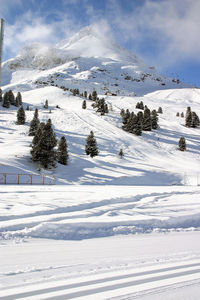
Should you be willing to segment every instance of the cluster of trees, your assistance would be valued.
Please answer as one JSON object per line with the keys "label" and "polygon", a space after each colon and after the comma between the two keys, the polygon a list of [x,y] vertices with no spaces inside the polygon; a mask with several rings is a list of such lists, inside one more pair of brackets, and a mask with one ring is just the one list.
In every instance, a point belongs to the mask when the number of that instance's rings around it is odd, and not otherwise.
{"label": "cluster of trees", "polygon": [[134,134],[140,136],[142,133],[142,131],[150,131],[153,129],[158,129],[158,115],[156,111],[157,110],[152,110],[152,113],[150,110],[147,106],[145,106],[144,111],[144,113],[141,111],[136,114],[134,112],[130,112],[127,108],[126,112],[123,108],[120,113],[120,114],[122,118],[122,129],[126,131]]}
{"label": "cluster of trees", "polygon": [[108,109],[108,105],[106,103],[104,98],[99,99],[98,97],[95,102],[92,105],[93,108],[98,110],[95,111],[98,112],[102,115],[106,115],[104,114],[109,112]]}
{"label": "cluster of trees", "polygon": [[[40,163],[44,168],[55,167],[56,165],[56,161],[61,164],[67,165],[68,161],[68,149],[66,140],[63,135],[57,144],[57,139],[52,127],[51,118],[46,123],[40,121],[38,117],[38,109],[35,109],[34,116],[30,124],[29,132],[29,136],[33,136],[31,147],[32,147],[31,152],[32,160]],[[58,145],[57,150],[53,149]]]}
{"label": "cluster of trees", "polygon": [[[145,108],[147,108],[146,104],[145,106],[143,102],[144,101],[141,101],[136,103],[136,107],[134,108],[138,109],[145,110]],[[162,107],[159,107],[157,111],[157,113],[162,114],[163,112]]]}
{"label": "cluster of trees", "polygon": [[[44,168],[55,167],[57,162],[64,165],[67,165],[69,156],[68,152],[68,148],[66,139],[63,135],[58,143],[55,134],[52,127],[52,123],[50,118],[46,123],[40,121],[38,117],[38,109],[35,109],[34,115],[32,120],[30,123],[29,132],[29,136],[33,136],[31,147],[32,147],[31,152],[32,160],[41,164]],[[92,130],[86,140],[85,151],[86,155],[93,157],[99,154],[97,143]],[[54,149],[57,145],[57,150]]]}
{"label": "cluster of trees", "polygon": [[22,105],[22,97],[20,92],[18,92],[16,98],[14,95],[12,91],[13,90],[10,90],[6,92],[3,95],[1,88],[0,91],[0,102],[2,102],[2,106],[9,109],[10,105],[14,105],[14,106],[18,107]]}
{"label": "cluster of trees", "polygon": [[190,107],[187,107],[186,115],[185,120],[185,126],[188,127],[196,128],[197,127],[200,125],[200,121],[198,115],[194,112],[192,112]]}
{"label": "cluster of trees", "polygon": [[179,117],[179,116],[183,118],[184,117],[184,113],[182,111],[181,114],[178,112],[177,111],[176,116]]}

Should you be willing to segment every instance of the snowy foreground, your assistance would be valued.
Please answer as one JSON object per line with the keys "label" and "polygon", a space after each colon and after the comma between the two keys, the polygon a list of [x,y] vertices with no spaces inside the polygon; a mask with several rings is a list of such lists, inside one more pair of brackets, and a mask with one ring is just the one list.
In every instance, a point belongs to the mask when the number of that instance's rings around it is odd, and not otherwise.
{"label": "snowy foreground", "polygon": [[1,233],[0,246],[1,265],[0,270],[0,299],[6,300],[17,299],[145,299],[199,299],[200,287],[200,241],[199,237],[200,219],[199,187],[173,186],[167,187],[94,186],[2,186],[1,190],[0,211],[0,229]]}

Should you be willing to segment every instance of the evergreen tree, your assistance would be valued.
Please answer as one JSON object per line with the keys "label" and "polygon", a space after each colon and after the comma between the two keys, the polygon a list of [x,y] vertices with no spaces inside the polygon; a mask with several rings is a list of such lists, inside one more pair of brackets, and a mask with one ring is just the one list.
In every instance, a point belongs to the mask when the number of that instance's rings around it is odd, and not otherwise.
{"label": "evergreen tree", "polygon": [[0,102],[4,101],[3,100],[3,98],[2,89],[0,87]]}
{"label": "evergreen tree", "polygon": [[123,109],[121,109],[120,114],[121,117],[123,118],[125,114],[125,110]]}
{"label": "evergreen tree", "polygon": [[139,104],[139,108],[143,110],[144,110],[144,105],[142,100]]}
{"label": "evergreen tree", "polygon": [[41,122],[38,128],[32,141],[32,147],[36,146],[38,143],[42,135],[45,124],[44,122]]}
{"label": "evergreen tree", "polygon": [[159,107],[158,109],[158,113],[161,114],[163,113],[162,107]]}
{"label": "evergreen tree", "polygon": [[186,151],[186,142],[184,137],[181,137],[179,140],[179,150],[182,151]]}
{"label": "evergreen tree", "polygon": [[99,151],[98,150],[96,139],[95,140],[93,131],[91,131],[89,136],[87,137],[86,141],[85,150],[86,154],[91,156],[93,159],[93,157],[98,155]]}
{"label": "evergreen tree", "polygon": [[22,97],[20,92],[18,92],[16,98],[16,100],[15,100],[18,104],[20,107],[22,104]]}
{"label": "evergreen tree", "polygon": [[139,121],[142,125],[143,119],[143,112],[139,111],[137,114],[138,118],[138,123]]}
{"label": "evergreen tree", "polygon": [[27,105],[26,110],[29,111],[30,109],[29,105]]}
{"label": "evergreen tree", "polygon": [[49,168],[47,167],[51,166],[55,167],[56,153],[54,149],[57,143],[56,137],[53,131],[52,126],[51,120],[49,119],[42,129],[41,136],[37,144],[33,146],[33,148],[31,152],[33,161],[39,161],[44,168]]}
{"label": "evergreen tree", "polygon": [[68,161],[68,157],[69,157],[67,149],[67,144],[66,140],[64,136],[62,136],[60,140],[58,145],[57,156],[57,160],[60,164],[67,165]]}
{"label": "evergreen tree", "polygon": [[87,98],[87,91],[84,91],[84,97]]}
{"label": "evergreen tree", "polygon": [[198,125],[199,127],[199,119],[198,115],[194,112],[192,112],[192,114],[191,127],[196,128]]}
{"label": "evergreen tree", "polygon": [[105,102],[104,108],[104,112],[107,113],[109,112],[108,107],[108,106]]}
{"label": "evergreen tree", "polygon": [[5,92],[3,96],[3,101],[2,106],[6,108],[9,108],[10,106],[10,104],[8,92]]}
{"label": "evergreen tree", "polygon": [[182,111],[181,113],[181,117],[183,118],[184,117],[184,113]]}
{"label": "evergreen tree", "polygon": [[38,110],[36,107],[34,114],[34,116],[31,122],[30,121],[29,136],[35,136],[36,133],[39,127],[40,122],[38,118]]}
{"label": "evergreen tree", "polygon": [[123,125],[126,125],[128,120],[130,116],[130,111],[127,109],[122,119]]}
{"label": "evergreen tree", "polygon": [[11,89],[10,91],[9,89],[8,93],[9,101],[11,105],[15,105],[15,97]]}
{"label": "evergreen tree", "polygon": [[147,108],[147,106],[144,110],[144,111],[143,119],[142,130],[147,131],[151,131],[152,127],[151,117],[150,113],[150,109]]}
{"label": "evergreen tree", "polygon": [[152,129],[156,129],[154,130],[158,129],[158,116],[156,110],[153,110],[151,113],[151,119],[152,125]]}
{"label": "evergreen tree", "polygon": [[179,117],[179,112],[178,113],[177,111],[176,116]]}
{"label": "evergreen tree", "polygon": [[26,124],[25,123],[25,117],[26,119],[25,112],[23,106],[22,106],[18,109],[17,114],[17,124],[20,125]]}
{"label": "evergreen tree", "polygon": [[185,126],[187,127],[191,127],[192,121],[192,117],[191,108],[189,107],[187,107],[186,115],[185,120]]}
{"label": "evergreen tree", "polygon": [[97,100],[97,92],[94,90],[92,93],[92,100],[95,101]]}
{"label": "evergreen tree", "polygon": [[82,109],[86,109],[86,101],[85,99],[82,103]]}
{"label": "evergreen tree", "polygon": [[92,96],[93,95],[89,94],[89,100],[92,100]]}
{"label": "evergreen tree", "polygon": [[141,136],[142,132],[142,124],[140,118],[139,119],[138,115],[133,115],[132,120],[132,133],[138,136]]}
{"label": "evergreen tree", "polygon": [[140,109],[140,103],[138,101],[136,104],[136,109]]}
{"label": "evergreen tree", "polygon": [[121,160],[124,155],[123,151],[124,150],[120,149],[118,155],[120,156]]}
{"label": "evergreen tree", "polygon": [[45,100],[44,108],[47,109],[48,109],[48,100]]}

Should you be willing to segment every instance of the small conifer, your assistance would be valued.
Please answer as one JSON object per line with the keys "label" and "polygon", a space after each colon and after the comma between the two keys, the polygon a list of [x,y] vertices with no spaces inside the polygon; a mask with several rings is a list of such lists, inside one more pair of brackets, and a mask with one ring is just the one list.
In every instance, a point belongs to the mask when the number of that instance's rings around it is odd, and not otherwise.
{"label": "small conifer", "polygon": [[34,114],[34,116],[31,122],[30,121],[29,136],[35,136],[36,133],[38,129],[40,122],[38,118],[38,110],[36,107]]}
{"label": "small conifer", "polygon": [[17,114],[17,123],[18,125],[22,125],[25,124],[25,118],[26,120],[25,112],[23,106],[22,106],[18,109]]}
{"label": "small conifer", "polygon": [[124,157],[123,149],[120,149],[118,154],[122,160],[123,155]]}
{"label": "small conifer", "polygon": [[93,159],[93,157],[98,155],[99,151],[98,150],[96,139],[95,139],[93,131],[91,131],[89,136],[87,137],[86,141],[85,150],[86,154],[91,156]]}
{"label": "small conifer", "polygon": [[67,149],[67,144],[66,140],[64,136],[62,136],[60,140],[58,145],[57,156],[57,160],[60,164],[67,165],[68,161],[68,157],[69,157]]}
{"label": "small conifer", "polygon": [[179,150],[182,151],[186,151],[186,142],[184,137],[181,137],[179,140]]}
{"label": "small conifer", "polygon": [[85,99],[82,103],[82,109],[86,109],[86,101]]}
{"label": "small conifer", "polygon": [[159,107],[157,112],[160,114],[164,113],[163,112],[162,107]]}
{"label": "small conifer", "polygon": [[8,92],[5,92],[3,96],[3,101],[2,106],[6,108],[9,108],[10,106],[9,96]]}

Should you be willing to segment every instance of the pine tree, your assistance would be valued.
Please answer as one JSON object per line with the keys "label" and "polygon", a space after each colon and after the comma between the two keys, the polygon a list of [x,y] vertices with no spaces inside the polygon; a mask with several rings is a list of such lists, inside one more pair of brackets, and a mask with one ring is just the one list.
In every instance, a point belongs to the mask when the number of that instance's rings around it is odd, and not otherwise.
{"label": "pine tree", "polygon": [[186,151],[186,142],[184,137],[181,137],[179,140],[179,150],[182,151]]}
{"label": "pine tree", "polygon": [[23,106],[22,106],[18,109],[17,114],[17,123],[18,125],[22,125],[25,124],[25,118],[26,120],[25,112]]}
{"label": "pine tree", "polygon": [[181,117],[183,118],[184,117],[184,113],[182,111],[181,113]]}
{"label": "pine tree", "polygon": [[48,109],[48,100],[45,100],[44,108],[47,109]]}
{"label": "pine tree", "polygon": [[120,149],[118,154],[122,160],[123,155],[124,157],[123,149]]}
{"label": "pine tree", "polygon": [[32,141],[32,147],[36,146],[38,143],[42,135],[45,124],[44,122],[41,122],[38,128]]}
{"label": "pine tree", "polygon": [[179,117],[179,112],[178,113],[177,111],[176,116]]}
{"label": "pine tree", "polygon": [[89,98],[87,99],[92,100],[92,96],[93,95],[89,94]]}
{"label": "pine tree", "polygon": [[140,109],[140,103],[138,101],[136,104],[136,108],[135,106],[136,109]]}
{"label": "pine tree", "polygon": [[97,92],[94,90],[92,93],[92,100],[95,101],[97,100]]}
{"label": "pine tree", "polygon": [[82,103],[82,109],[86,109],[86,101],[85,99]]}
{"label": "pine tree", "polygon": [[38,110],[36,107],[34,114],[34,116],[31,122],[30,121],[29,136],[35,136],[36,133],[39,127],[40,122],[38,118]]}
{"label": "pine tree", "polygon": [[57,143],[56,137],[53,131],[52,126],[51,120],[49,119],[42,129],[41,135],[37,144],[32,146],[34,147],[33,148],[31,152],[33,161],[39,161],[44,168],[49,168],[47,167],[51,166],[55,167],[56,153],[54,149]]}
{"label": "pine tree", "polygon": [[164,113],[163,112],[162,107],[159,107],[157,112],[160,114]]}
{"label": "pine tree", "polygon": [[11,89],[10,91],[9,89],[8,93],[9,101],[11,105],[15,105],[15,97]]}
{"label": "pine tree", "polygon": [[190,107],[187,107],[186,115],[185,120],[185,126],[187,127],[191,127],[192,120],[192,116],[191,109]]}
{"label": "pine tree", "polygon": [[158,116],[156,110],[153,110],[151,113],[151,119],[152,125],[152,129],[156,129],[154,130],[158,129]]}
{"label": "pine tree", "polygon": [[199,119],[198,115],[194,112],[192,112],[192,114],[191,127],[195,128],[198,127],[200,122]]}
{"label": "pine tree", "polygon": [[5,92],[3,96],[3,101],[2,106],[6,108],[9,108],[10,106],[10,104],[8,92]]}
{"label": "pine tree", "polygon": [[98,150],[96,139],[95,139],[93,131],[91,131],[89,136],[87,137],[86,141],[85,150],[86,154],[91,156],[93,159],[93,157],[98,155],[99,151]]}
{"label": "pine tree", "polygon": [[64,136],[62,136],[60,140],[58,145],[57,156],[57,160],[60,164],[67,165],[68,163],[68,157],[69,157],[67,149],[67,144],[66,140]]}
{"label": "pine tree", "polygon": [[143,110],[144,110],[144,105],[142,100],[139,104],[140,107],[139,108]]}
{"label": "pine tree", "polygon": [[18,92],[16,98],[16,100],[15,100],[18,104],[20,107],[22,104],[22,97],[20,92]]}
{"label": "pine tree", "polygon": [[87,98],[87,91],[84,91],[84,97]]}
{"label": "pine tree", "polygon": [[29,111],[30,110],[30,106],[28,105],[27,104],[26,110]]}
{"label": "pine tree", "polygon": [[121,109],[120,114],[121,117],[123,118],[125,114],[125,110],[123,109]]}
{"label": "pine tree", "polygon": [[147,107],[144,109],[144,113],[143,118],[142,130],[147,131],[151,131],[152,127],[151,118],[150,111]]}
{"label": "pine tree", "polygon": [[138,136],[141,136],[142,132],[142,124],[140,118],[139,119],[138,115],[133,115],[132,122],[132,133]]}
{"label": "pine tree", "polygon": [[130,116],[130,111],[127,109],[122,119],[123,126],[124,125],[126,125],[128,120]]}

